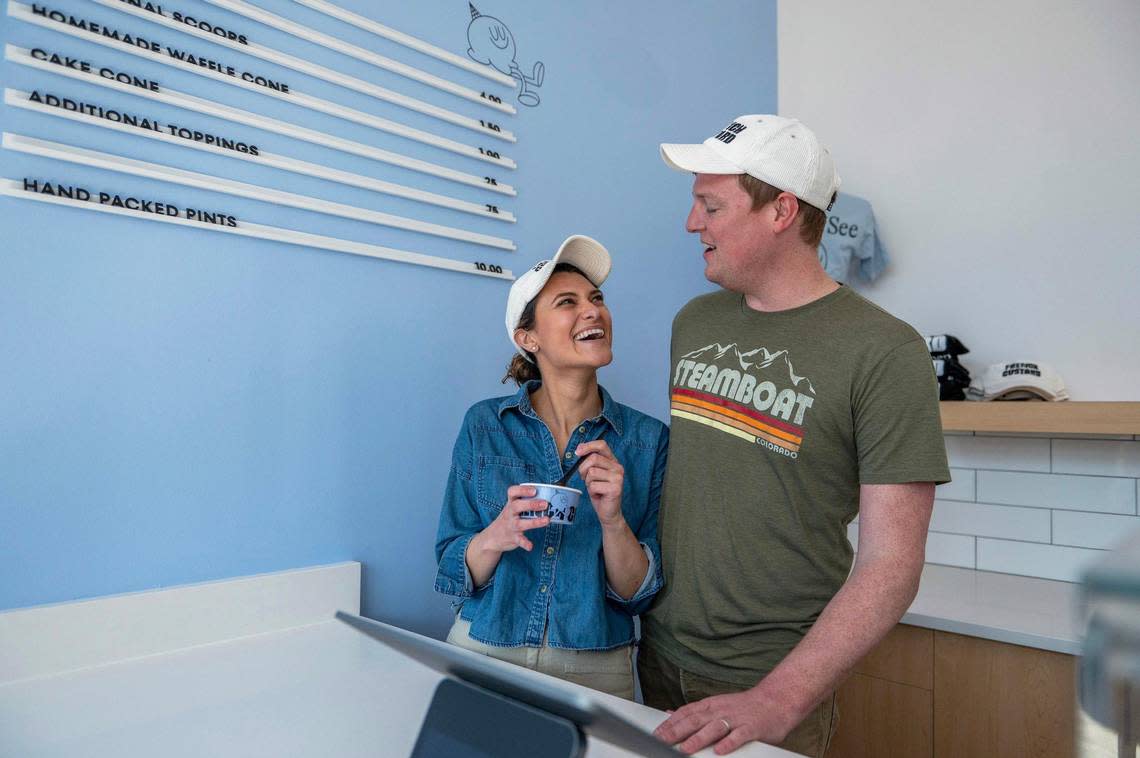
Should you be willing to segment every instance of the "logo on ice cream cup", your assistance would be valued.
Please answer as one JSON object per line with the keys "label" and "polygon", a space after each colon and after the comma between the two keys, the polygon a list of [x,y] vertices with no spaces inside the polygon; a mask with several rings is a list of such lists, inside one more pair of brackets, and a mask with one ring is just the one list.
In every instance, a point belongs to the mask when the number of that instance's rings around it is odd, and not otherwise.
{"label": "logo on ice cream cup", "polygon": [[562,486],[538,483],[523,483],[523,486],[535,487],[536,491],[535,499],[547,501],[549,505],[545,511],[527,511],[520,514],[520,518],[531,519],[549,516],[552,524],[572,524],[576,514],[577,505],[582,494],[581,490]]}

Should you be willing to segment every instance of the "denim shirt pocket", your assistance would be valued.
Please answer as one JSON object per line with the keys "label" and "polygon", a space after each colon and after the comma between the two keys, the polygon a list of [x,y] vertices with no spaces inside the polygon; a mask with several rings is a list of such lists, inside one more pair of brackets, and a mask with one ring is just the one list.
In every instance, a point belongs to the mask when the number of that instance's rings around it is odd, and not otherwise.
{"label": "denim shirt pocket", "polygon": [[484,511],[492,518],[496,517],[507,502],[507,491],[509,487],[526,482],[536,482],[536,466],[521,459],[503,456],[479,455],[476,460],[476,496],[480,509]]}

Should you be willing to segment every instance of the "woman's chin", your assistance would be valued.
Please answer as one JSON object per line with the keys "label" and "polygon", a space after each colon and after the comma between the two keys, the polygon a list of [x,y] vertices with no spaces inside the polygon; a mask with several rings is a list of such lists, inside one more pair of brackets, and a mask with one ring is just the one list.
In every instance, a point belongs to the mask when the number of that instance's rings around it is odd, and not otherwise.
{"label": "woman's chin", "polygon": [[596,370],[608,365],[613,361],[613,355],[612,348],[607,345],[598,345],[585,348],[579,348],[572,353],[563,355],[556,358],[548,354],[546,359],[551,362],[546,364],[547,368],[543,371],[563,372],[584,369]]}
{"label": "woman's chin", "polygon": [[610,364],[613,360],[613,354],[612,349],[607,345],[594,347],[584,356],[589,363],[595,368],[600,368]]}
{"label": "woman's chin", "polygon": [[598,353],[597,359],[593,361],[594,368],[600,368],[603,366],[609,366],[613,361],[613,350],[606,350],[599,354]]}

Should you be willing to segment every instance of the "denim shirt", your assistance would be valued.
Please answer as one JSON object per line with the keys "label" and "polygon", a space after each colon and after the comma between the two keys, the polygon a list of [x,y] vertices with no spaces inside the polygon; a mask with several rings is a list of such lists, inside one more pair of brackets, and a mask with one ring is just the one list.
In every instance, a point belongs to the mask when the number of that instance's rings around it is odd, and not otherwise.
{"label": "denim shirt", "polygon": [[[541,383],[531,380],[512,396],[485,400],[469,408],[454,447],[452,463],[440,519],[435,550],[438,563],[435,591],[455,597],[462,618],[471,622],[470,637],[486,644],[505,647],[542,645],[581,650],[606,650],[633,643],[633,616],[646,610],[663,583],[657,531],[659,503],[666,461],[668,428],[661,422],[614,401],[601,387],[602,411],[597,417],[582,421],[571,435],[565,452],[557,449],[553,436],[531,406],[530,395]],[[566,485],[584,491],[573,525],[551,525],[526,532],[534,547],[529,553],[521,548],[505,552],[487,584],[474,588],[464,557],[471,538],[491,523],[507,502],[507,487],[526,482],[555,482],[574,461],[577,444],[598,439],[605,440],[624,469],[621,512],[649,558],[649,571],[637,592],[628,601],[616,594],[605,579],[601,527],[581,477],[576,471]]]}

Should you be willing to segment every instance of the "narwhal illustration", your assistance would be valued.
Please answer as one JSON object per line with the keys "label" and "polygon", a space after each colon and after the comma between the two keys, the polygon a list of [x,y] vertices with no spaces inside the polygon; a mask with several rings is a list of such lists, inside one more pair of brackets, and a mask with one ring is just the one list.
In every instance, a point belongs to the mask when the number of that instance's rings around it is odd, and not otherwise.
{"label": "narwhal illustration", "polygon": [[540,88],[544,80],[545,67],[541,61],[535,63],[531,75],[524,74],[516,61],[516,43],[508,27],[499,19],[481,14],[470,2],[471,19],[467,31],[467,35],[469,43],[468,56],[477,62],[490,65],[497,70],[514,78],[519,84],[518,100],[525,105],[533,107],[540,103],[540,97],[529,87]]}

